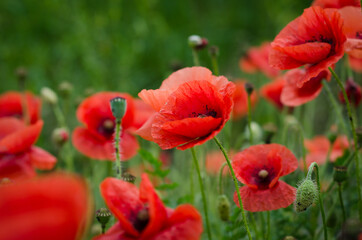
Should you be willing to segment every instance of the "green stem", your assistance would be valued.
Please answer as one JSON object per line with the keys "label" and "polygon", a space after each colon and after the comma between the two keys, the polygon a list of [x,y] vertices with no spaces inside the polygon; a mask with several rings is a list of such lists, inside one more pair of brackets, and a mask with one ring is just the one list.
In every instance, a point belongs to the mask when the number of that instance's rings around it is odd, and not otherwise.
{"label": "green stem", "polygon": [[121,179],[122,175],[121,161],[120,152],[120,140],[121,124],[121,120],[118,120],[117,118],[116,123],[115,140],[115,146],[116,160],[115,165],[116,163],[116,177],[119,179]]}
{"label": "green stem", "polygon": [[195,149],[192,146],[191,151],[194,163],[198,176],[202,198],[204,210],[206,226],[207,229],[208,239],[212,239],[211,232],[209,224],[208,213],[207,205],[205,191],[203,186],[203,182],[198,162],[196,155]]}
{"label": "green stem", "polygon": [[342,210],[343,216],[343,224],[346,220],[346,216],[345,209],[343,201],[342,192],[342,187],[340,183],[338,185],[339,198]]}
{"label": "green stem", "polygon": [[345,123],[340,107],[337,102],[333,95],[333,94],[328,84],[324,79],[323,81],[323,86],[325,90],[326,88],[327,93],[335,111],[340,124],[345,132],[348,132],[348,130],[345,124]]}
{"label": "green stem", "polygon": [[59,125],[62,127],[66,127],[66,123],[65,118],[58,104],[57,103],[52,105],[53,107],[54,114],[57,120]]}
{"label": "green stem", "polygon": [[194,66],[200,66],[200,63],[197,51],[196,49],[192,48],[192,52],[194,64]]}
{"label": "green stem", "polygon": [[216,56],[212,56],[211,58],[213,70],[215,76],[218,76],[219,74],[219,69],[217,60]]}
{"label": "green stem", "polygon": [[238,198],[239,204],[243,219],[244,225],[248,235],[249,240],[253,239],[252,238],[247,221],[241,198],[240,191],[237,180],[235,174],[235,173],[231,165],[231,163],[228,157],[224,148],[220,142],[215,136],[214,139],[216,143],[222,152],[228,165],[230,171],[232,175],[232,176],[235,186]]}
{"label": "green stem", "polygon": [[222,183],[223,173],[224,167],[228,164],[226,163],[227,162],[223,163],[219,171],[219,192],[221,196],[223,193],[223,187]]}
{"label": "green stem", "polygon": [[269,240],[270,240],[271,223],[270,222],[270,211],[267,211],[267,230],[266,239]]}
{"label": "green stem", "polygon": [[302,158],[304,167],[304,171],[306,174],[307,170],[306,153],[306,150],[304,146],[304,132],[301,125],[298,120],[298,129],[301,143],[302,149]]}
{"label": "green stem", "polygon": [[322,218],[324,230],[324,239],[327,240],[328,240],[328,237],[327,228],[325,215],[324,208],[322,200],[320,190],[321,192],[321,189],[319,177],[319,167],[317,163],[315,162],[314,162],[310,165],[308,173],[306,178],[309,179],[310,179],[314,169],[315,169],[316,177],[318,188],[318,198],[321,211]]}
{"label": "green stem", "polygon": [[343,85],[341,81],[337,75],[331,67],[329,67],[329,70],[332,74],[336,80],[343,94],[347,109],[348,113],[348,115],[353,137],[355,152],[356,172],[358,196],[359,214],[359,218],[361,222],[362,220],[362,202],[360,184],[360,182],[359,169],[360,171],[359,164],[358,141],[356,132],[355,127],[355,123],[350,104],[347,94]]}
{"label": "green stem", "polygon": [[259,215],[261,222],[262,236],[264,237],[266,233],[265,232],[265,223],[264,212],[259,212]]}
{"label": "green stem", "polygon": [[253,143],[253,135],[251,127],[251,120],[252,122],[251,115],[251,94],[247,94],[248,96],[247,95],[248,107],[248,123],[249,135],[250,145],[254,144]]}
{"label": "green stem", "polygon": [[254,217],[254,213],[253,212],[249,212],[249,215],[251,220],[251,224],[256,236],[255,235],[255,239],[258,239],[259,235],[259,232],[257,231],[256,222]]}

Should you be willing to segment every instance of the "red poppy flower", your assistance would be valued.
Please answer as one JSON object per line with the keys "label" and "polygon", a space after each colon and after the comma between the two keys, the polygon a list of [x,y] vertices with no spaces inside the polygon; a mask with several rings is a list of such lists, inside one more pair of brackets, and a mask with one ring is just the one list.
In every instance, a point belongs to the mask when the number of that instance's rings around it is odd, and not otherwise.
{"label": "red poppy flower", "polygon": [[330,72],[327,70],[322,70],[317,76],[307,80],[300,88],[297,84],[300,79],[304,79],[307,74],[308,76],[308,70],[304,69],[294,69],[289,71],[285,75],[286,82],[281,94],[281,101],[283,105],[290,106],[298,106],[308,102],[316,98],[320,93],[322,89],[322,80],[325,79],[329,80],[331,76]]}
{"label": "red poppy flower", "polygon": [[56,158],[47,152],[40,148],[33,146],[39,136],[43,125],[43,121],[39,120],[35,123],[33,125],[27,126],[21,120],[10,117],[0,118],[0,179],[5,177],[9,178],[30,177],[35,175],[34,167],[43,170],[49,170],[53,168],[56,163]]}
{"label": "red poppy flower", "polygon": [[[362,59],[362,13],[360,7],[345,7],[339,10],[339,11],[344,21],[343,30],[346,36],[347,36],[347,40],[345,44],[345,50],[348,54],[350,58],[351,67],[352,67],[358,71],[358,70],[362,69],[362,63],[361,65]],[[360,65],[356,65],[357,62]]]}
{"label": "red poppy flower", "polygon": [[179,206],[174,210],[170,209],[166,209],[161,200],[156,193],[146,174],[143,174],[139,191],[134,184],[113,178],[107,178],[101,184],[100,189],[103,197],[110,210],[119,221],[106,232],[106,233],[95,238],[95,240],[142,239],[150,239],[159,240],[164,239],[187,240],[195,240],[200,238],[202,231],[202,222],[201,217],[197,210],[192,206],[187,204]]}
{"label": "red poppy flower", "polygon": [[1,226],[0,231],[0,239],[13,240],[33,239],[42,240],[62,240],[66,239],[73,240],[81,238],[86,226],[87,217],[89,216],[90,204],[88,200],[89,195],[84,181],[77,177],[69,175],[56,174],[44,177],[2,185],[0,185],[0,222]]}
{"label": "red poppy flower", "polygon": [[[310,140],[306,139],[304,142],[305,147],[308,152],[306,156],[307,168],[312,162],[316,162],[320,165],[324,164],[327,160],[328,154],[330,147],[330,142],[327,137],[320,135],[322,136],[317,136]],[[346,136],[338,136],[334,142],[331,150],[329,158],[333,162],[339,157],[343,155],[343,151],[349,147],[348,140]],[[300,168],[304,170],[304,165],[302,161],[300,161]]]}
{"label": "red poppy flower", "polygon": [[[122,131],[120,145],[122,160],[126,160],[132,157],[136,154],[139,147],[137,140],[131,133],[142,124],[146,117],[142,116],[144,107],[137,103],[135,104],[131,96],[125,93],[107,92],[100,92],[89,97],[81,103],[77,110],[77,119],[86,126],[82,127],[78,127],[74,130],[72,139],[73,143],[77,150],[88,157],[100,160],[115,160],[114,139],[115,119],[111,111],[109,102],[112,98],[119,97],[125,98],[127,102],[127,107],[126,112],[122,120]],[[136,121],[135,117],[140,117]],[[142,108],[139,110],[136,108],[138,107]]]}
{"label": "red poppy flower", "polygon": [[361,7],[360,0],[314,0],[314,3],[313,1],[312,6],[319,6],[323,8],[342,8],[346,6],[350,6]]}
{"label": "red poppy flower", "polygon": [[[356,107],[359,105],[362,99],[362,93],[361,88],[356,82],[351,79],[349,79],[346,81],[345,88],[349,101]],[[340,102],[344,104],[345,102],[344,97],[342,92],[339,93],[339,98]]]}
{"label": "red poppy flower", "polygon": [[266,76],[271,77],[269,78],[275,77],[279,74],[279,70],[272,67],[269,63],[269,53],[271,49],[270,43],[269,42],[265,42],[259,47],[253,47],[249,49],[246,56],[240,60],[240,68],[244,71],[249,73],[253,73],[257,70],[259,70],[265,74]]}
{"label": "red poppy flower", "polygon": [[355,71],[359,73],[362,73],[362,58],[357,58],[350,55],[349,56],[349,63],[351,68]]}
{"label": "red poppy flower", "polygon": [[204,143],[215,136],[219,133],[230,116],[233,104],[232,98],[235,87],[233,83],[228,81],[224,76],[213,76],[211,72],[207,68],[199,67],[193,67],[179,70],[170,75],[162,84],[159,90],[142,90],[139,94],[140,98],[157,112],[136,132],[142,137],[148,140],[156,142],[162,149],[168,149],[176,147],[182,150]]}
{"label": "red poppy flower", "polygon": [[[18,92],[10,91],[0,95],[0,117],[15,117],[19,118],[24,119],[23,102],[23,94]],[[26,106],[29,116],[30,123],[32,124],[38,121],[40,118],[41,102],[39,98],[34,96],[31,92],[26,92],[25,95],[26,102]]]}
{"label": "red poppy flower", "polygon": [[303,77],[299,78],[296,83],[297,87],[302,87],[304,83],[317,76],[324,70],[336,63],[343,55],[344,51],[344,45],[346,38],[342,30],[343,20],[337,10],[331,9],[324,10],[320,7],[311,7],[304,10],[303,14],[291,22],[279,33],[271,44],[272,48],[270,55],[269,61],[271,65],[279,69],[291,69],[308,64],[310,64]]}
{"label": "red poppy flower", "polygon": [[[295,188],[278,179],[281,177],[288,174],[296,170],[298,166],[298,162],[296,158],[290,150],[283,146],[278,144],[264,144],[252,146],[238,153],[233,157],[232,166],[239,181],[247,185],[240,188],[241,196],[244,208],[248,211],[254,212],[263,211],[274,210],[287,207],[295,201]],[[235,191],[234,200],[238,206],[239,204],[237,194]]]}
{"label": "red poppy flower", "polygon": [[[246,91],[245,86],[246,81],[241,79],[235,81],[235,91],[233,97],[234,105],[233,109],[232,114],[233,119],[239,119],[248,114],[248,95]],[[257,95],[255,90],[251,95],[251,105],[253,108],[257,102]]]}
{"label": "red poppy flower", "polygon": [[[211,151],[206,155],[206,159],[205,166],[207,172],[212,175],[218,175],[221,167],[225,162],[225,158],[222,152],[220,151]],[[228,173],[227,166],[226,166],[223,171],[222,175],[226,176]],[[230,155],[229,153],[229,155],[231,158],[234,154],[232,150]]]}
{"label": "red poppy flower", "polygon": [[281,101],[281,97],[282,91],[286,83],[286,80],[282,77],[280,77],[275,80],[263,86],[260,91],[261,91],[262,96],[265,98],[273,104],[279,109],[282,110],[284,106],[284,105]]}

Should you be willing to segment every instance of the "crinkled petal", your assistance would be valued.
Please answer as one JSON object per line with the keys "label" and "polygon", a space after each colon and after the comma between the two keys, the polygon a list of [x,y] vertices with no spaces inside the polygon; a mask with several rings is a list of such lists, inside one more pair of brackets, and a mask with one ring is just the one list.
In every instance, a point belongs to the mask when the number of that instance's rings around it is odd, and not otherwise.
{"label": "crinkled petal", "polygon": [[46,170],[51,170],[55,165],[57,161],[57,159],[52,155],[46,151],[38,147],[32,146],[28,152],[32,165],[36,167],[37,169]]}
{"label": "crinkled petal", "polygon": [[[246,186],[240,188],[240,192],[243,205],[246,210],[252,212],[267,211],[274,210],[287,207],[293,203],[295,199],[296,193],[296,189],[282,181],[278,181],[273,187],[265,190],[255,190]],[[239,203],[236,191],[234,194],[234,201],[239,207]]]}
{"label": "crinkled petal", "polygon": [[19,154],[0,154],[0,179],[4,178],[15,179],[28,178],[33,177],[37,174],[36,173],[31,163],[31,161],[28,153],[23,153]]}

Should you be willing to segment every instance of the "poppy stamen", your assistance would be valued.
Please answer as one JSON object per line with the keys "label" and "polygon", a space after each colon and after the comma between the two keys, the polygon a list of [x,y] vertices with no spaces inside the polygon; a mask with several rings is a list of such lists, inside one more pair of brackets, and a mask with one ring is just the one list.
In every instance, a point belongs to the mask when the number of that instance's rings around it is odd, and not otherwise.
{"label": "poppy stamen", "polygon": [[142,208],[137,214],[137,216],[135,222],[134,221],[133,225],[137,231],[142,232],[146,227],[148,223],[150,218],[149,211],[147,208]]}
{"label": "poppy stamen", "polygon": [[113,130],[114,128],[114,122],[112,120],[108,119],[104,121],[103,124],[104,129],[109,130]]}

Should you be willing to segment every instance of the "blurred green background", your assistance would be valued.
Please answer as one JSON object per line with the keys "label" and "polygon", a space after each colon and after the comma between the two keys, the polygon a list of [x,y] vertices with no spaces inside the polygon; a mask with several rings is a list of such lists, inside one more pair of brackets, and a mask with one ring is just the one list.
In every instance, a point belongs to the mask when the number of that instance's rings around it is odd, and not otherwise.
{"label": "blurred green background", "polygon": [[[129,1],[107,0],[100,1],[92,0],[48,0],[44,1],[24,0],[1,0],[0,5],[0,55],[1,91],[18,88],[14,72],[18,66],[25,66],[29,72],[27,88],[38,94],[41,87],[46,86],[55,89],[60,82],[69,81],[73,83],[77,92],[91,87],[97,90],[115,90],[128,92],[135,96],[142,88],[157,88],[172,70],[172,66],[176,63],[185,66],[192,66],[192,55],[186,41],[189,35],[196,34],[206,37],[211,45],[217,45],[220,49],[220,64],[221,74],[229,76],[237,76],[241,74],[238,65],[239,57],[252,45],[258,45],[266,40],[272,40],[279,31],[290,21],[302,13],[303,9],[309,6],[311,1],[269,0],[248,1],[232,0],[203,0],[195,1],[145,0]],[[211,66],[207,51],[202,51],[200,60],[204,66]]]}

